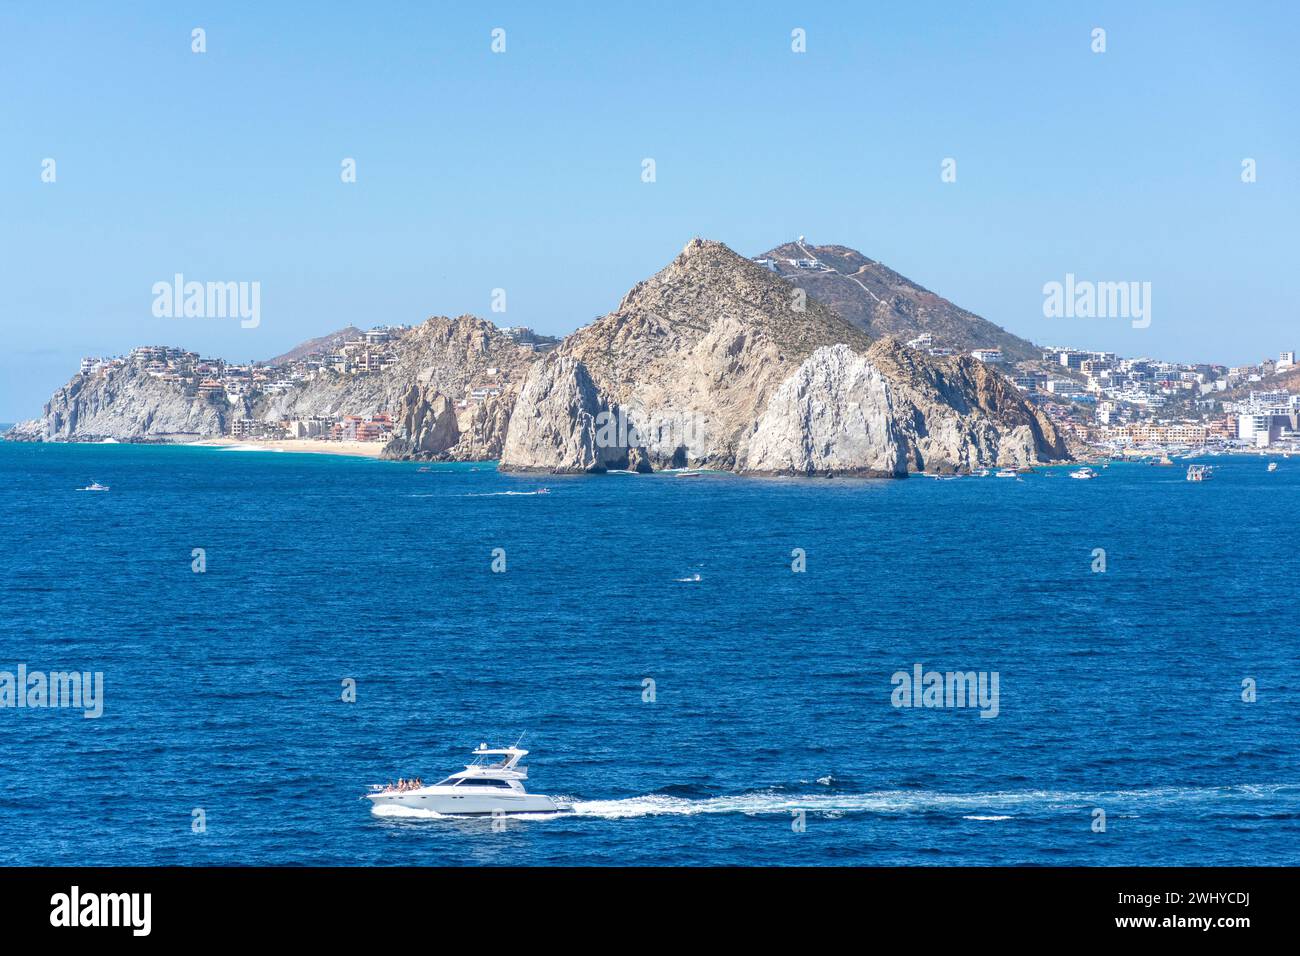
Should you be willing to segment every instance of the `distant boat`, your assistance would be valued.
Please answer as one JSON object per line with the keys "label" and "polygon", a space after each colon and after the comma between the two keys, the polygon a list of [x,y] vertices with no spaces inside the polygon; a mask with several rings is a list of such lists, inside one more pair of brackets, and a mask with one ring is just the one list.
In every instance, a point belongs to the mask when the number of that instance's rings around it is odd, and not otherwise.
{"label": "distant boat", "polygon": [[544,495],[550,493],[550,489],[547,487],[542,487],[537,489],[535,493],[539,495]]}
{"label": "distant boat", "polygon": [[1268,472],[1273,472],[1277,470],[1278,466],[1276,462],[1269,462],[1267,469]]}
{"label": "distant boat", "polygon": [[1194,464],[1189,466],[1186,476],[1186,480],[1192,482],[1199,482],[1209,480],[1213,475],[1213,470],[1212,466]]}
{"label": "distant boat", "polygon": [[1167,453],[1162,453],[1161,458],[1152,464],[1156,466],[1173,466],[1174,463]]}
{"label": "distant boat", "polygon": [[1074,479],[1089,480],[1098,477],[1096,472],[1091,468],[1085,467],[1070,473],[1070,477]]}
{"label": "distant boat", "polygon": [[996,472],[995,477],[1000,478],[1017,478],[1017,471],[1013,468],[1001,468]]}
{"label": "distant boat", "polygon": [[988,477],[992,472],[987,468],[982,468],[976,473],[978,477]]}
{"label": "distant boat", "polygon": [[78,489],[79,491],[100,492],[106,492],[110,490],[110,486],[98,484],[98,482],[92,481],[92,483],[85,487]]}

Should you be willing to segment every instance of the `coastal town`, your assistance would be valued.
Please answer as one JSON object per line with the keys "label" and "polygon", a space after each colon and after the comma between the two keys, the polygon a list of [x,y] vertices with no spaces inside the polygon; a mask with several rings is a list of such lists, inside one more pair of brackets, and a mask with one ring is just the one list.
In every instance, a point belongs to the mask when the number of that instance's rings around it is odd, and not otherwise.
{"label": "coastal town", "polygon": [[[1300,395],[1279,386],[1278,378],[1299,369],[1294,351],[1284,351],[1257,364],[1241,366],[1179,363],[1064,347],[1045,347],[1040,360],[1002,368],[1012,382],[1082,447],[1108,453],[1149,453],[1175,449],[1203,449],[1206,454],[1264,449],[1300,452]],[[971,350],[970,356],[979,361],[1003,366],[1002,352],[992,348]],[[953,354],[922,335],[907,343],[935,355]]]}

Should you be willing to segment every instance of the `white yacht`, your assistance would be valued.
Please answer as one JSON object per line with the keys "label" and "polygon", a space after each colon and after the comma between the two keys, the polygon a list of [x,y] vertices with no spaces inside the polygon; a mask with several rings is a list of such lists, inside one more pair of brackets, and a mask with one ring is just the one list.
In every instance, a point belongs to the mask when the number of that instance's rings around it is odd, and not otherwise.
{"label": "white yacht", "polygon": [[1090,467],[1084,467],[1070,473],[1070,477],[1074,479],[1089,480],[1097,477],[1097,473]]}
{"label": "white yacht", "polygon": [[375,785],[366,797],[372,801],[372,809],[386,805],[427,810],[446,815],[492,815],[498,812],[511,813],[558,813],[558,807],[549,796],[526,793],[522,783],[527,777],[527,768],[519,765],[519,760],[529,752],[515,747],[489,749],[485,743],[472,753],[474,758],[464,769],[435,784],[405,789]]}
{"label": "white yacht", "polygon": [[100,492],[105,492],[110,490],[109,486],[100,484],[96,481],[92,481],[91,484],[85,487],[78,489],[79,491]]}
{"label": "white yacht", "polygon": [[1005,467],[1000,469],[996,472],[995,477],[1000,478],[1017,478],[1018,476],[1015,468]]}

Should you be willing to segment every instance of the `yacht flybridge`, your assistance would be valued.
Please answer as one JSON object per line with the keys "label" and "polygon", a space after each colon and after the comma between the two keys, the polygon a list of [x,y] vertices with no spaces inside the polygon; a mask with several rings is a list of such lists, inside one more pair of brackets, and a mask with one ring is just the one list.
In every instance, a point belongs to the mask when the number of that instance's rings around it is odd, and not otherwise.
{"label": "yacht flybridge", "polygon": [[526,793],[522,783],[527,777],[527,769],[518,763],[529,751],[513,747],[491,749],[482,743],[473,753],[473,760],[464,769],[435,784],[427,785],[372,786],[372,792],[365,796],[372,801],[372,809],[382,806],[396,806],[452,815],[492,815],[498,813],[554,813],[559,809],[549,796]]}

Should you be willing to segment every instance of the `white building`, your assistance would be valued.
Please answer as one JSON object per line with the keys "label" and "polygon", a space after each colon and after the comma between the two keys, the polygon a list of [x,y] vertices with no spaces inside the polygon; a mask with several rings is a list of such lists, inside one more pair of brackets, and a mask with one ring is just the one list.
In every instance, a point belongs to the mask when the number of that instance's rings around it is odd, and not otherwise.
{"label": "white building", "polygon": [[1069,397],[1079,395],[1083,393],[1083,389],[1076,381],[1065,379],[1054,379],[1047,382],[1047,391],[1052,394],[1061,397]]}

